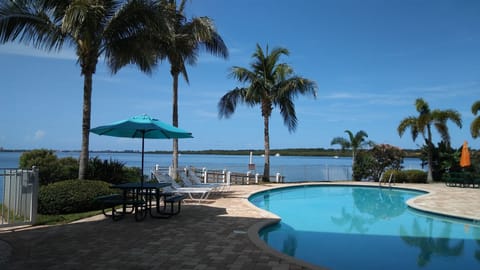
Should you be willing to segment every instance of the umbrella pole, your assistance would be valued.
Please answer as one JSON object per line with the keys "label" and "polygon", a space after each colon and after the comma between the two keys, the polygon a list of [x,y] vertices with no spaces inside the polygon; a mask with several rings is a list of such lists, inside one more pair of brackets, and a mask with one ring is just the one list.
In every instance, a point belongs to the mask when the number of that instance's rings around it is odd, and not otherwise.
{"label": "umbrella pole", "polygon": [[144,141],[145,131],[142,131],[142,149],[141,166],[141,185],[143,188],[144,178]]}

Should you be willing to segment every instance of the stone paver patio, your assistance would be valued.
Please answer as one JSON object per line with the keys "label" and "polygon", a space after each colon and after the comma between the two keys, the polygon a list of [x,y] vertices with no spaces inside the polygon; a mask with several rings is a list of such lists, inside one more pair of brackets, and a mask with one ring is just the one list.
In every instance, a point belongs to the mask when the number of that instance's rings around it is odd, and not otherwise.
{"label": "stone paver patio", "polygon": [[[252,192],[285,185],[278,184],[232,186],[231,191],[215,198],[208,203],[197,204],[193,203],[184,204],[181,214],[170,219],[152,219],[148,217],[143,222],[135,222],[133,217],[128,216],[117,222],[107,219],[101,215],[70,224],[54,226],[39,226],[20,229],[0,229],[0,269],[212,269],[311,269],[318,268],[271,250],[256,237],[257,230],[265,224],[276,221],[275,216],[250,204],[247,199]],[[394,187],[414,188],[429,191],[429,194],[417,197],[409,201],[409,205],[422,210],[461,217],[480,221],[480,189],[447,187],[442,184],[415,185],[411,184],[398,184]],[[378,183],[359,183],[365,185],[378,185]]]}

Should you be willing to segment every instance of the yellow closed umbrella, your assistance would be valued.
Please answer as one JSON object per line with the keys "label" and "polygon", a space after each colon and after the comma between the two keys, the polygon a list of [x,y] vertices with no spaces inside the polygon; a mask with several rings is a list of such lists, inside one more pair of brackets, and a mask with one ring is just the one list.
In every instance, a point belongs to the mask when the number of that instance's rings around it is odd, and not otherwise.
{"label": "yellow closed umbrella", "polygon": [[460,166],[463,167],[467,167],[471,165],[469,149],[468,151],[468,144],[466,140],[463,144],[461,153],[460,162]]}

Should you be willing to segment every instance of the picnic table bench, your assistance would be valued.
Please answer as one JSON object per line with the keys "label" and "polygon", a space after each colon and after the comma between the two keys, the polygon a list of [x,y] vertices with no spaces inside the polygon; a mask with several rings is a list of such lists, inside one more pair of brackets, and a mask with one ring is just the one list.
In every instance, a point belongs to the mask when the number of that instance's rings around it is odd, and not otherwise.
{"label": "picnic table bench", "polygon": [[[102,212],[105,216],[112,217],[113,220],[118,220],[122,218],[125,214],[135,212],[135,219],[138,221],[145,217],[145,213],[144,209],[146,205],[146,201],[141,199],[126,198],[119,194],[112,194],[96,197],[95,200],[98,204],[99,203],[102,209]],[[127,212],[125,208],[121,210],[118,210],[117,207],[121,205],[126,207],[131,206],[131,211]],[[111,214],[108,213],[107,210],[111,210]]]}
{"label": "picnic table bench", "polygon": [[[167,193],[166,195],[165,193],[164,201],[163,212],[168,214],[171,215],[176,215],[180,212],[181,208],[181,204],[183,200],[187,198],[187,195],[185,194],[175,194]],[[170,212],[166,212],[167,203],[168,204],[170,204]],[[178,209],[174,210],[175,206],[174,208],[175,203],[177,203],[177,208]]]}

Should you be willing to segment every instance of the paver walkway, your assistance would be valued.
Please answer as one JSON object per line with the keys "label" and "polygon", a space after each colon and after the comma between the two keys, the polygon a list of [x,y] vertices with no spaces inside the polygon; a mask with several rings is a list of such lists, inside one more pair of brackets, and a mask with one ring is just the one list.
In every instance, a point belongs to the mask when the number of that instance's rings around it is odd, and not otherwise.
{"label": "paver walkway", "polygon": [[[128,216],[117,222],[97,216],[72,224],[31,228],[19,230],[0,231],[0,269],[165,269],[308,269],[312,267],[272,251],[251,240],[255,238],[255,227],[260,223],[274,220],[275,216],[251,205],[246,199],[252,192],[278,186],[274,184],[263,185],[233,186],[230,192],[205,204],[186,204],[179,215],[169,219],[152,219],[148,217],[142,222],[135,222],[133,217]],[[429,196],[421,196],[409,202],[426,210],[458,215],[474,219],[480,220],[480,189],[449,188],[439,184],[431,185],[395,185],[401,187],[414,187],[432,191]]]}

